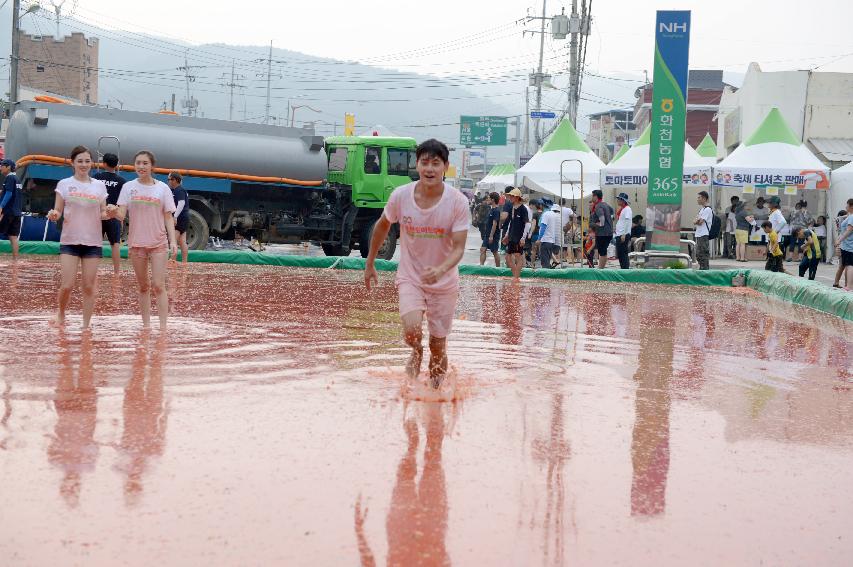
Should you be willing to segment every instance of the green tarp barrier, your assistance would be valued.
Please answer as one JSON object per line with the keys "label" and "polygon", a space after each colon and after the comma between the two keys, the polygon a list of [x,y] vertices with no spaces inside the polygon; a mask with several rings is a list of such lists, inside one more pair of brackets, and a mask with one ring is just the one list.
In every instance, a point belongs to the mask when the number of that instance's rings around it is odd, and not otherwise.
{"label": "green tarp barrier", "polygon": [[[745,276],[746,285],[762,293],[792,303],[812,308],[853,321],[853,294],[817,283],[783,274],[754,270],[673,270],[661,269],[603,270],[584,268],[571,268],[559,270],[529,269],[525,268],[521,274],[523,278],[651,284],[731,287],[733,277]],[[241,250],[205,251],[190,251],[188,261],[197,262],[313,268],[327,268],[363,271],[365,260],[357,257],[341,257],[278,255]],[[510,269],[473,265],[460,265],[460,274],[467,275],[501,277],[511,277]],[[21,254],[35,254],[58,255],[59,242],[30,242],[20,242]],[[393,261],[377,260],[376,265],[378,271],[396,271],[397,263]],[[0,243],[0,253],[11,253],[10,243],[2,239]],[[110,246],[103,246],[103,257],[110,257]],[[123,247],[120,252],[123,258],[127,258],[127,248]]]}

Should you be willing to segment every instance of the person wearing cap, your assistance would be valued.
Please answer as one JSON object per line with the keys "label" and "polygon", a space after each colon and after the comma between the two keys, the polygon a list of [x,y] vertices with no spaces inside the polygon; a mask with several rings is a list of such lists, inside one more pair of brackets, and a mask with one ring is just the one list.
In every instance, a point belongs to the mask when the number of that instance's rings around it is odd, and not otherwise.
{"label": "person wearing cap", "polygon": [[[501,226],[501,242],[503,242],[508,227],[509,219],[509,215],[512,209],[512,200],[509,198],[510,192],[516,188],[506,185],[503,196],[504,199],[501,208],[500,220]],[[501,245],[502,252],[505,248],[503,245]]]}
{"label": "person wearing cap", "polygon": [[523,251],[526,240],[526,236],[530,230],[530,221],[528,209],[523,204],[523,196],[519,189],[515,188],[510,191],[509,196],[512,206],[509,212],[507,230],[502,242],[506,245],[507,256],[506,260],[515,278],[519,279],[523,264]]}
{"label": "person wearing cap", "polygon": [[[556,254],[558,258],[562,247],[563,234],[561,218],[561,206],[555,203],[540,218],[539,238],[540,248],[540,259],[541,267],[547,269],[553,269],[552,260]],[[569,218],[564,221],[568,222]]]}
{"label": "person wearing cap", "polygon": [[697,195],[697,202],[700,206],[700,210],[694,221],[695,230],[696,252],[696,257],[700,270],[709,270],[710,249],[709,236],[710,232],[710,228],[713,222],[713,210],[708,206],[709,198],[709,194],[705,191],[700,191]]}
{"label": "person wearing cap", "polygon": [[0,192],[0,234],[6,234],[11,246],[13,260],[18,258],[19,251],[18,241],[21,228],[22,208],[22,193],[16,176],[14,172],[16,167],[15,162],[9,159],[3,159],[0,163],[0,172],[4,177],[2,194]]}
{"label": "person wearing cap", "polygon": [[[104,170],[93,175],[92,179],[103,181],[108,193],[107,200],[107,205],[116,205],[123,186],[126,180],[117,173],[119,159],[116,154],[106,153],[103,157]],[[102,219],[102,232],[106,235],[111,247],[111,251],[114,273],[120,273],[120,251],[122,228],[122,222],[114,218]]]}
{"label": "person wearing cap", "polygon": [[628,257],[631,238],[631,229],[633,212],[629,204],[629,198],[627,194],[623,192],[617,196],[618,209],[616,215],[617,220],[614,229],[615,246],[618,260],[620,265],[620,269],[630,269],[629,257]]}

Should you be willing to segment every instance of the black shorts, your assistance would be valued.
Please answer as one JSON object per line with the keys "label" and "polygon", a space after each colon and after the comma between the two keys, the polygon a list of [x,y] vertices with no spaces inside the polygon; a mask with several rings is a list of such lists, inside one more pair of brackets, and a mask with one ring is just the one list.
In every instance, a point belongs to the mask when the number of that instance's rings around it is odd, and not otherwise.
{"label": "black shorts", "polygon": [[179,216],[176,222],[175,229],[178,233],[186,233],[188,225],[189,218],[187,214],[187,216]]}
{"label": "black shorts", "polygon": [[603,235],[596,235],[595,239],[596,247],[600,257],[607,257],[607,250],[612,240],[612,235],[605,236]]}
{"label": "black shorts", "polygon": [[497,252],[499,247],[499,239],[497,235],[491,239],[493,240],[490,245],[488,238],[484,238],[481,244],[481,248],[483,248],[492,252]]}
{"label": "black shorts", "polygon": [[111,245],[121,243],[122,223],[119,219],[105,219],[100,222],[102,222],[102,233],[106,235],[108,240]]}
{"label": "black shorts", "polygon": [[81,258],[101,258],[103,254],[101,246],[92,246],[76,244],[67,245],[65,244],[61,244],[59,253],[62,254],[74,256]]}
{"label": "black shorts", "polygon": [[784,255],[772,256],[774,255],[768,255],[765,266],[766,271],[779,272],[783,272],[783,267]]}
{"label": "black shorts", "polygon": [[506,254],[523,254],[523,248],[520,244],[520,242],[509,241],[506,247]]}
{"label": "black shorts", "polygon": [[[841,265],[845,267],[849,266],[853,266],[853,252],[842,249],[841,252]],[[849,288],[849,282],[848,285]]]}
{"label": "black shorts", "polygon": [[18,237],[21,230],[21,223],[22,217],[4,214],[0,222],[0,234],[5,234],[8,238],[9,236]]}

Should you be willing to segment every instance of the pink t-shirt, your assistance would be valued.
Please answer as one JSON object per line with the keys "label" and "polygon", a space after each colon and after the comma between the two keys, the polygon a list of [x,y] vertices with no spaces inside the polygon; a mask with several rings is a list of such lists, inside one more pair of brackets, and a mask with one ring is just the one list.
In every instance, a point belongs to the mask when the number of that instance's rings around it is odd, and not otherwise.
{"label": "pink t-shirt", "polygon": [[385,207],[383,214],[392,223],[398,222],[400,226],[400,234],[401,254],[396,278],[397,282],[409,282],[429,291],[448,291],[458,285],[458,268],[454,267],[445,274],[435,284],[422,284],[422,274],[426,268],[440,265],[452,252],[452,232],[467,231],[471,222],[468,201],[465,195],[450,185],[445,184],[443,193],[438,203],[428,209],[422,209],[415,203],[414,192],[417,182],[413,182],[397,188],[392,193]]}
{"label": "pink t-shirt", "polygon": [[143,185],[136,178],[124,184],[117,201],[118,206],[128,206],[129,224],[128,246],[149,248],[162,246],[168,243],[165,225],[164,212],[173,213],[176,209],[170,188],[162,182],[157,180],[151,185]]}
{"label": "pink t-shirt", "polygon": [[82,182],[72,177],[58,181],[55,191],[64,200],[63,223],[60,243],[66,245],[102,246],[103,238],[101,219],[101,205],[106,203],[107,191],[105,185],[102,181],[92,179],[87,182]]}

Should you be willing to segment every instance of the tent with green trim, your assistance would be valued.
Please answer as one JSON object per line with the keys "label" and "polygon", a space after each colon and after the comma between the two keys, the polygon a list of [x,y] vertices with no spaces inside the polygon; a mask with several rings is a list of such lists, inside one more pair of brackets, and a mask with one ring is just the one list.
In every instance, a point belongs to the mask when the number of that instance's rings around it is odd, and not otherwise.
{"label": "tent with green trim", "polygon": [[[650,152],[650,127],[648,126],[630,149],[615,163],[611,162],[600,171],[600,186],[618,189],[640,188],[645,189],[648,185],[648,179]],[[690,145],[685,142],[683,168],[683,184],[685,189],[691,187],[706,187],[711,185],[711,168]]]}
{"label": "tent with green trim", "polygon": [[615,162],[623,156],[628,152],[630,148],[630,144],[624,143],[620,148],[614,156],[610,161],[609,164],[611,164]]}
{"label": "tent with green trim", "polygon": [[734,151],[714,167],[714,185],[724,187],[743,187],[747,193],[754,193],[756,188],[767,186],[784,187],[792,192],[796,189],[828,189],[830,185],[830,169],[811,153],[785,121],[780,111],[774,107],[754,132]]}
{"label": "tent with green trim", "polygon": [[[571,199],[581,198],[581,162],[583,165],[583,192],[585,196],[598,187],[599,172],[604,165],[600,158],[591,151],[568,119],[564,118],[539,151],[522,167],[516,171],[516,185],[527,187],[530,190]],[[561,165],[563,174],[561,188]]]}
{"label": "tent with green trim", "polygon": [[716,165],[717,161],[717,146],[708,132],[706,135],[697,147],[696,151],[705,162],[710,165]]}
{"label": "tent with green trim", "polygon": [[475,185],[478,190],[490,192],[495,191],[503,192],[504,188],[515,184],[515,176],[516,168],[511,164],[498,164],[491,168],[487,175]]}

